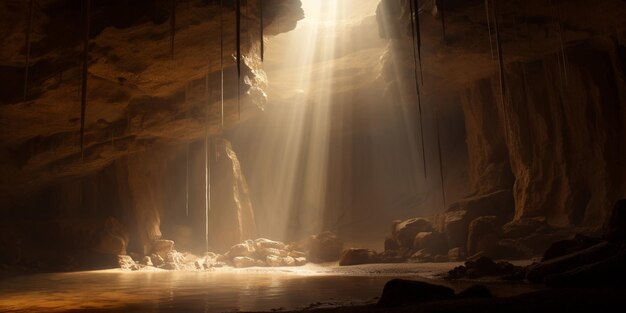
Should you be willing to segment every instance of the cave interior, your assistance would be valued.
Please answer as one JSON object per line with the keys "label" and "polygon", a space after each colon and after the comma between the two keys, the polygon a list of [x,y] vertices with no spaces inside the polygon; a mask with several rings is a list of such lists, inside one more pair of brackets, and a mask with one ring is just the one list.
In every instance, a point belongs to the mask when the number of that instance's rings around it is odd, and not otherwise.
{"label": "cave interior", "polygon": [[626,6],[625,0],[26,0],[0,2],[0,312],[180,312],[337,310],[343,312],[499,312],[503,310],[557,312],[623,309],[626,305]]}

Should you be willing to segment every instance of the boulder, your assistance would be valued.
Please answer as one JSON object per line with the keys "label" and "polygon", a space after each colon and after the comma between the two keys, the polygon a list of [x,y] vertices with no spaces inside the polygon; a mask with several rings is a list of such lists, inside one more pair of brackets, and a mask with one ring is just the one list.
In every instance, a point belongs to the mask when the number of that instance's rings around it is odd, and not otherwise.
{"label": "boulder", "polygon": [[343,252],[339,262],[339,266],[346,266],[363,264],[367,264],[376,263],[379,261],[378,255],[375,250],[367,249],[357,249],[351,248],[353,249],[348,249]]}
{"label": "boulder", "polygon": [[573,238],[574,235],[570,233],[560,232],[556,233],[535,233],[517,240],[531,251],[533,256],[541,256],[553,243]]}
{"label": "boulder", "polygon": [[614,256],[595,262],[588,264],[560,273],[546,276],[545,281],[547,285],[551,287],[584,288],[626,288],[626,247],[623,246],[621,252]]}
{"label": "boulder", "polygon": [[237,244],[231,247],[229,251],[227,252],[227,256],[232,259],[232,258],[239,257],[247,257],[251,255],[255,252],[255,248],[254,245],[249,242],[245,242],[243,243]]}
{"label": "boulder", "polygon": [[279,256],[273,255],[268,255],[265,260],[265,262],[268,266],[273,267],[279,267],[284,265],[284,258]]}
{"label": "boulder", "polygon": [[180,268],[179,264],[171,262],[166,262],[161,268],[166,270],[175,271],[180,270]]}
{"label": "boulder", "polygon": [[274,248],[267,248],[259,247],[253,255],[258,258],[260,259],[264,259],[266,257],[270,255],[273,255],[282,257],[286,257],[288,256],[288,252],[287,251]]}
{"label": "boulder", "polygon": [[577,252],[538,263],[529,266],[527,270],[526,279],[532,282],[543,282],[547,276],[564,273],[575,269],[584,266],[599,262],[616,255],[618,247],[608,242],[602,242],[600,243],[588,248]]}
{"label": "boulder", "polygon": [[142,265],[149,266],[154,266],[154,265],[150,256],[144,256],[144,257],[141,262]]}
{"label": "boulder", "polygon": [[128,255],[118,255],[118,261],[119,267],[123,270],[138,270],[139,268],[138,266],[132,258]]}
{"label": "boulder", "polygon": [[152,244],[152,248],[151,253],[159,255],[159,256],[164,259],[168,257],[167,256],[172,250],[174,246],[174,242],[170,240],[155,240]]}
{"label": "boulder", "polygon": [[448,249],[446,238],[442,233],[434,232],[421,232],[417,234],[414,238],[413,245],[413,249],[416,250],[427,249],[431,251],[436,254],[440,254],[445,253]]}
{"label": "boulder", "polygon": [[454,298],[454,291],[450,288],[444,286],[436,285],[424,282],[398,279],[393,279],[385,284],[382,294],[377,305],[383,307],[392,307],[417,304],[432,301],[445,300]]}
{"label": "boulder", "polygon": [[152,254],[150,257],[152,262],[154,266],[158,267],[162,266],[165,262],[164,258],[157,254]]}
{"label": "boulder", "polygon": [[255,244],[257,248],[271,248],[281,250],[285,250],[286,246],[283,242],[275,241],[263,238],[259,238],[254,241]]}
{"label": "boulder", "polygon": [[534,233],[546,232],[551,230],[551,228],[548,224],[545,217],[535,217],[531,218],[523,218],[512,221],[502,226],[502,233],[504,238],[519,238],[528,236]]}
{"label": "boulder", "polygon": [[337,261],[340,257],[343,250],[343,244],[333,233],[329,232],[324,232],[317,235],[311,236],[308,241],[308,252],[307,259],[312,262],[316,263]]}
{"label": "boulder", "polygon": [[462,291],[456,295],[456,298],[464,299],[465,298],[492,298],[493,296],[491,292],[488,288],[483,285],[474,285]]}
{"label": "boulder", "polygon": [[294,262],[295,260],[294,266],[302,266],[306,265],[307,261],[308,260],[304,257],[298,257],[294,258]]}
{"label": "boulder", "polygon": [[467,250],[468,255],[472,255],[478,252],[483,251],[488,254],[494,251],[499,240],[499,227],[497,223],[497,217],[493,216],[484,216],[475,219],[470,223],[468,235]]}
{"label": "boulder", "polygon": [[306,253],[299,251],[293,250],[288,252],[288,256],[295,258],[306,257]]}
{"label": "boulder", "polygon": [[602,240],[598,238],[594,238],[581,235],[575,235],[574,238],[558,241],[554,243],[545,251],[543,255],[542,262],[566,255],[574,253],[588,248],[602,242]]}
{"label": "boulder", "polygon": [[483,256],[479,258],[475,261],[470,261],[466,262],[465,267],[466,269],[465,274],[467,278],[479,278],[487,276],[498,276],[501,274],[499,265],[491,259]]}
{"label": "boulder", "polygon": [[410,261],[419,263],[426,262],[431,262],[434,260],[435,254],[431,251],[428,249],[421,249],[414,253],[410,256]]}
{"label": "boulder", "polygon": [[385,239],[384,246],[384,250],[387,251],[395,251],[400,249],[400,245],[399,244],[393,236],[387,236]]}
{"label": "boulder", "polygon": [[234,267],[239,268],[244,268],[256,266],[257,264],[256,260],[252,258],[248,257],[236,257],[234,258],[233,259],[233,263]]}
{"label": "boulder", "polygon": [[399,251],[391,250],[387,250],[385,251],[379,255],[379,260],[382,263],[403,263],[406,261],[406,257],[401,253]]}
{"label": "boulder", "polygon": [[462,211],[456,211],[448,212],[443,214],[443,232],[445,233],[448,242],[450,246],[466,246],[469,224],[471,221],[466,218],[466,212],[461,210]]}
{"label": "boulder", "polygon": [[455,247],[457,248],[453,248],[448,251],[448,260],[451,262],[456,262],[465,260],[466,256],[465,255],[465,249],[461,247]]}
{"label": "boulder", "polygon": [[295,262],[296,263],[294,258],[289,256],[285,256],[287,257],[283,257],[283,261],[282,262],[283,266],[295,266]]}
{"label": "boulder", "polygon": [[185,258],[185,255],[175,250],[171,250],[165,259],[166,263],[171,263],[182,264],[186,263],[184,262]]}
{"label": "boulder", "polygon": [[416,235],[421,232],[430,232],[435,231],[431,222],[423,218],[411,218],[413,219],[406,220],[396,225],[395,233],[396,235],[395,237],[401,246],[410,248],[413,247],[413,243]]}

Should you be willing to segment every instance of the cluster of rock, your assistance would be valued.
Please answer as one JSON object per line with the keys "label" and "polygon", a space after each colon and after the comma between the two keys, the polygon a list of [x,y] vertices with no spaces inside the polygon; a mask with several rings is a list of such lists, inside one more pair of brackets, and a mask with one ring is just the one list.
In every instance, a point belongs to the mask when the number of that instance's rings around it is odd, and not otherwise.
{"label": "cluster of rock", "polygon": [[495,262],[484,256],[474,261],[467,261],[464,266],[457,267],[448,273],[448,278],[476,278],[486,276],[499,276],[505,279],[525,280],[537,283],[545,283],[549,286],[562,287],[626,287],[626,234],[626,200],[621,200],[616,204],[604,235],[600,237],[591,237],[579,234],[573,238],[559,241],[552,244],[545,252],[541,261],[525,267],[518,267],[506,262]]}
{"label": "cluster of rock", "polygon": [[135,270],[157,268],[167,270],[208,270],[214,268],[230,266],[236,268],[263,267],[301,266],[309,262],[319,263],[337,261],[343,249],[343,243],[333,234],[328,232],[312,236],[301,243],[292,243],[288,244],[263,238],[248,241],[232,246],[225,254],[219,254],[208,252],[201,257],[188,253],[180,253],[174,249],[174,242],[170,240],[157,240],[153,243],[150,254],[145,256],[135,255],[118,255],[118,261],[120,268],[127,270]]}
{"label": "cluster of rock", "polygon": [[405,260],[411,262],[435,262],[460,261],[483,255],[493,258],[524,259],[541,255],[552,243],[574,236],[571,231],[550,227],[543,217],[525,218],[512,221],[514,210],[514,200],[510,190],[502,190],[487,195],[465,199],[452,205],[446,212],[429,218],[414,218],[403,221],[394,221],[391,233],[385,240],[385,251],[381,256],[383,260]]}

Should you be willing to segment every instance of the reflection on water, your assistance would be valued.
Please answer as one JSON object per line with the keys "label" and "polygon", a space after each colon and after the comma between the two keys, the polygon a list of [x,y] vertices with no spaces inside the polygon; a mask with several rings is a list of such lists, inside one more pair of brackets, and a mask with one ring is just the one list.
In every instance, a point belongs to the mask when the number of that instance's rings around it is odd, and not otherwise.
{"label": "reflection on water", "polygon": [[[74,273],[40,274],[13,278],[0,281],[0,312],[60,312],[74,310],[141,312],[179,312],[183,311],[206,312],[263,311],[291,309],[300,309],[312,306],[333,306],[370,303],[376,301],[385,283],[393,276],[431,281],[434,274],[447,270],[457,264],[395,264],[346,267],[309,265],[299,268],[248,269],[244,270],[222,269],[210,272],[123,272],[118,270]],[[513,285],[487,282],[496,295],[503,296],[517,294],[531,290],[532,286],[524,285]],[[469,282],[435,281],[458,290],[470,286]]]}

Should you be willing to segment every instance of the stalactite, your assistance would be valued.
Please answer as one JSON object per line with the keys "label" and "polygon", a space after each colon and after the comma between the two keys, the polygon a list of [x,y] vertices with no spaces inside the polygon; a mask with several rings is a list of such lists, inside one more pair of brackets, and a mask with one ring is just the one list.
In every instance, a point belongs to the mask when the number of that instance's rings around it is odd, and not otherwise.
{"label": "stalactite", "polygon": [[210,250],[209,249],[209,220],[211,196],[210,173],[210,154],[209,137],[210,115],[210,107],[212,95],[212,90],[209,84],[209,77],[208,73],[205,77],[206,108],[206,113],[204,127],[205,132],[204,136],[205,168],[205,223],[206,224],[205,228],[206,251]]}
{"label": "stalactite", "polygon": [[568,64],[567,55],[565,51],[565,41],[561,19],[560,11],[558,5],[554,4],[553,0],[548,0],[551,11],[552,16],[556,23],[559,37],[559,41],[561,53],[560,57],[559,62],[562,67],[561,69],[563,72],[562,76],[564,79],[566,86],[568,83]]}
{"label": "stalactite", "polygon": [[415,69],[414,70],[414,74],[416,93],[418,108],[420,128],[420,134],[422,153],[423,166],[424,176],[427,177],[426,161],[424,140],[423,123],[421,103],[421,97],[419,84],[418,73],[418,62],[419,56],[417,50],[417,44],[415,22],[413,18],[414,14],[418,14],[418,8],[413,1],[409,1],[411,17],[410,15],[413,45],[413,56]]}
{"label": "stalactite", "polygon": [[186,161],[186,168],[185,187],[185,205],[186,215],[188,218],[189,214],[189,144],[187,144],[186,147],[186,151],[185,155]]}
{"label": "stalactite", "polygon": [[264,61],[264,19],[263,4],[263,0],[258,0],[259,9],[260,27],[260,53],[261,61]]}
{"label": "stalactite", "polygon": [[440,0],[440,7],[439,7],[441,15],[442,32],[443,36],[443,40],[445,43],[446,39],[446,24],[445,17],[446,11],[445,0]]}
{"label": "stalactite", "polygon": [[417,44],[417,54],[419,66],[420,76],[422,87],[424,83],[423,75],[422,60],[421,43],[422,45],[421,38],[421,24],[420,20],[419,11],[420,6],[419,4],[419,0],[412,0],[413,2],[414,14],[413,19],[414,17],[414,27]]}
{"label": "stalactite", "polygon": [[442,152],[440,134],[439,121],[437,113],[435,111],[436,130],[436,134],[438,154],[439,163],[440,177],[441,186],[442,198],[443,209],[446,210],[447,209],[446,198],[445,183],[444,172],[444,168]]}
{"label": "stalactite", "polygon": [[89,60],[89,48],[90,26],[90,22],[91,0],[84,0],[83,5],[84,35],[83,60],[82,76],[81,99],[80,138],[81,161],[84,157],[85,128],[85,119],[87,100],[87,88]]}
{"label": "stalactite", "polygon": [[507,137],[508,139],[509,127],[508,114],[506,96],[506,88],[505,73],[503,56],[501,40],[500,35],[500,30],[498,18],[497,13],[497,9],[495,0],[493,0],[492,4],[493,18],[494,22],[495,38],[498,58],[499,76],[502,111],[504,119],[505,137],[505,141]]}
{"label": "stalactite", "polygon": [[241,0],[236,0],[236,47],[237,69],[237,90],[238,116],[241,120],[241,107],[240,98],[241,76]]}
{"label": "stalactite", "polygon": [[26,101],[28,96],[28,89],[29,69],[30,63],[31,45],[31,41],[30,39],[32,28],[34,13],[34,8],[35,0],[30,0],[29,5],[29,15],[27,24],[27,28],[25,34],[25,40],[26,60],[25,64],[24,83],[24,87],[23,100]]}
{"label": "stalactite", "polygon": [[171,0],[171,6],[170,27],[170,44],[171,58],[174,59],[175,53],[175,43],[176,23],[176,0]]}
{"label": "stalactite", "polygon": [[485,0],[485,9],[487,21],[487,25],[489,38],[490,48],[491,54],[491,58],[494,59],[494,55],[493,42],[491,26],[491,18],[489,10],[489,0]]}
{"label": "stalactite", "polygon": [[220,75],[221,83],[220,81],[221,95],[221,128],[224,129],[224,60],[223,56],[224,52],[224,30],[223,32],[224,27],[223,4],[223,0],[220,0]]}

